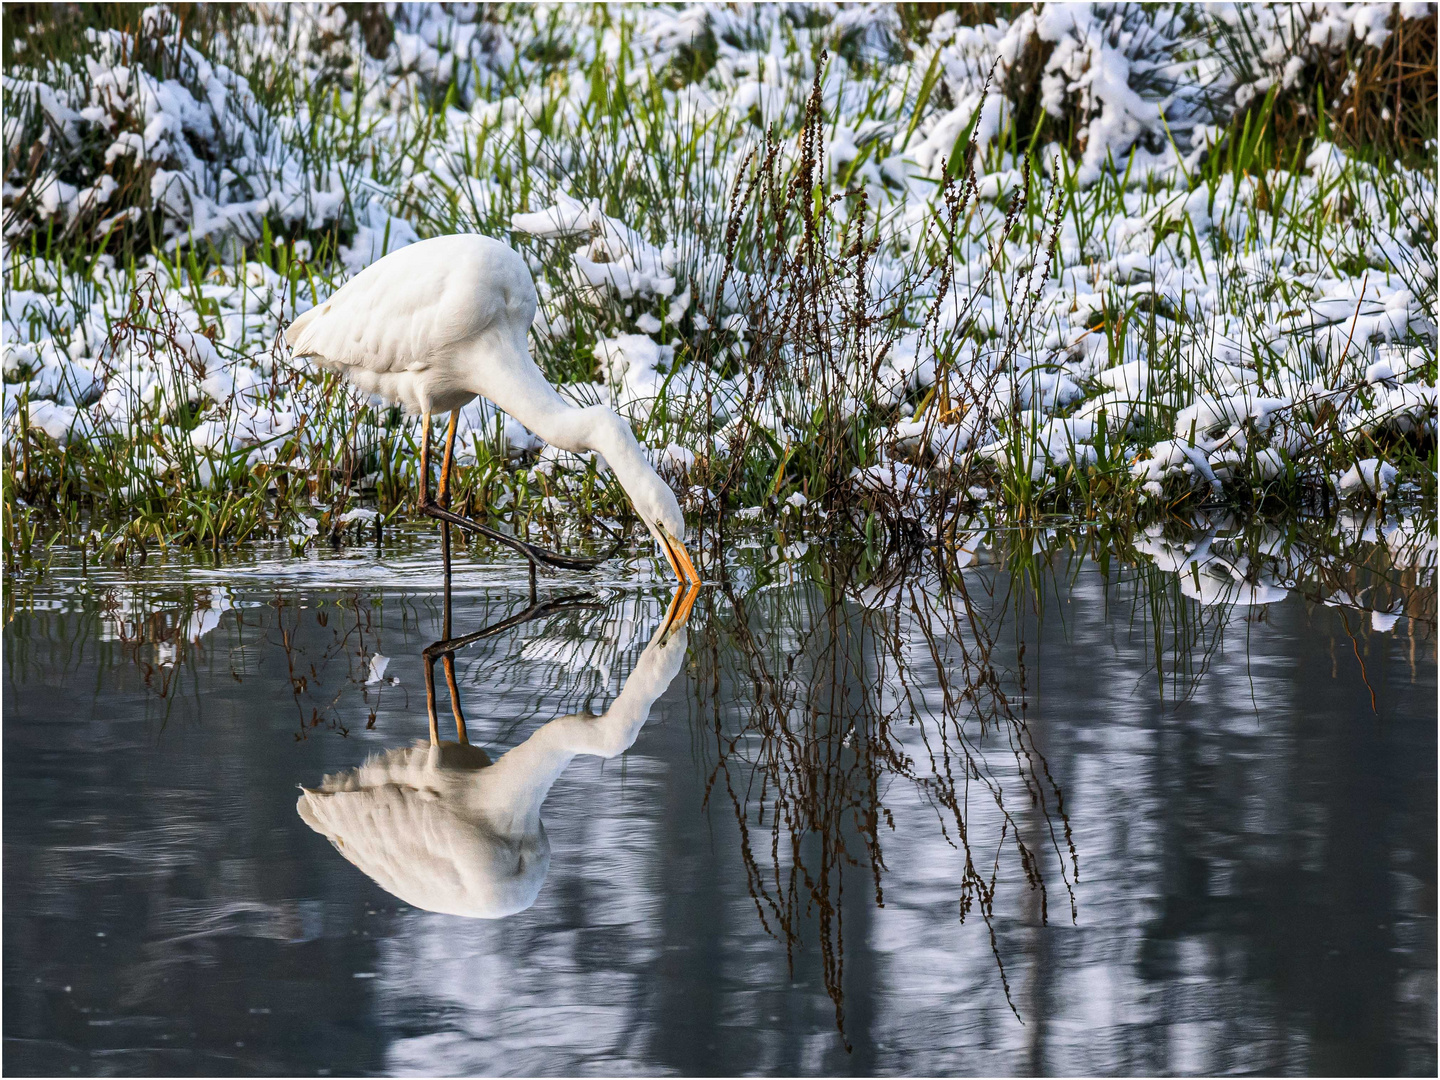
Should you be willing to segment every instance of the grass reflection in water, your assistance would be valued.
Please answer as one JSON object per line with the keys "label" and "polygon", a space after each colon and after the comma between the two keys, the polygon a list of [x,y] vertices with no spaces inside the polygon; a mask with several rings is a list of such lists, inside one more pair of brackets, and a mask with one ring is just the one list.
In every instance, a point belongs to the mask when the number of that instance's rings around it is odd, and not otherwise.
{"label": "grass reflection in water", "polygon": [[[1077,921],[1089,935],[1107,932],[1105,861],[1096,817],[1141,829],[1125,801],[1086,804],[1076,756],[1082,729],[1040,680],[1085,606],[1110,609],[1103,628],[1129,658],[1123,674],[1160,691],[1169,714],[1203,698],[1208,679],[1242,680],[1218,670],[1279,615],[1278,599],[1296,593],[1344,627],[1324,665],[1370,684],[1380,641],[1415,680],[1434,652],[1434,532],[1407,519],[1294,523],[1284,528],[1213,517],[1130,534],[1075,527],[956,534],[943,555],[884,560],[861,548],[735,547],[693,611],[686,659],[656,714],[688,727],[694,761],[668,760],[671,789],[709,807],[715,848],[699,856],[737,878],[745,920],[774,936],[800,982],[815,962],[845,1037],[865,1046],[863,980],[854,936],[875,932],[865,909],[917,904],[984,924],[995,966],[985,981],[1029,1028],[1047,1016],[1031,928]],[[469,705],[469,739],[515,753],[541,737],[558,714],[587,728],[616,690],[638,684],[645,642],[663,616],[646,590],[600,582],[590,606],[544,606],[521,620],[523,587],[470,589],[456,607],[460,644],[433,587],[258,585],[236,568],[186,568],[167,578],[91,574],[83,620],[40,606],[21,611],[29,633],[9,638],[5,662],[13,685],[33,683],[75,662],[89,638],[107,680],[140,691],[156,738],[181,739],[191,727],[251,744],[272,736],[289,743],[282,709],[293,699],[302,751],[325,766],[285,775],[311,784],[325,770],[353,768],[367,750],[338,736],[394,747],[422,735],[419,657],[454,663],[447,676]],[[1215,822],[1228,806],[1181,743],[1182,759],[1161,785],[1192,784],[1191,801],[1176,811],[1204,844],[1251,835],[1249,819]],[[1146,924],[1141,976],[1161,979],[1181,936],[1213,932],[1178,909]],[[229,683],[245,701],[265,692],[281,707],[274,718],[241,709],[232,733],[217,717],[214,701]],[[1271,773],[1246,774],[1243,755],[1227,766],[1235,784],[1274,789]],[[1215,874],[1250,857],[1237,839],[1212,860]],[[636,725],[605,751],[652,748]],[[650,850],[624,873],[673,866]],[[8,618],[27,605],[28,586],[7,590]],[[580,821],[557,816],[556,837],[578,835]],[[1205,892],[1188,878],[1172,890],[1189,901]],[[1206,714],[1245,713],[1250,703],[1233,699]],[[1192,737],[1160,720],[1160,738]],[[502,620],[498,633],[465,631]],[[439,626],[447,640],[424,649]]]}

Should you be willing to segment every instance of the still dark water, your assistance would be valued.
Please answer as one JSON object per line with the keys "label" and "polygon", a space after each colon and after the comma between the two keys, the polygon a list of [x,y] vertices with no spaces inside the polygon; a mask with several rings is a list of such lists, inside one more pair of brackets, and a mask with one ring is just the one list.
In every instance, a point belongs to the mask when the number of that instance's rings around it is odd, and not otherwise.
{"label": "still dark water", "polygon": [[[645,562],[540,580],[541,601],[591,591],[456,649],[453,668],[474,749],[428,750],[423,650],[445,633],[438,544],[428,535],[302,560],[265,551],[219,566],[181,559],[122,573],[67,557],[7,580],[4,638],[4,1067],[7,1074],[1264,1073],[1434,1074],[1436,1065],[1436,701],[1434,532],[1362,523],[1321,538],[1205,522],[1114,543],[1056,532],[962,536],[945,564],[871,565],[862,553],[751,544],[729,550],[681,634],[656,635],[672,591]],[[524,568],[458,556],[450,632],[466,635],[528,609]],[[456,739],[443,662],[435,665],[440,738]]]}

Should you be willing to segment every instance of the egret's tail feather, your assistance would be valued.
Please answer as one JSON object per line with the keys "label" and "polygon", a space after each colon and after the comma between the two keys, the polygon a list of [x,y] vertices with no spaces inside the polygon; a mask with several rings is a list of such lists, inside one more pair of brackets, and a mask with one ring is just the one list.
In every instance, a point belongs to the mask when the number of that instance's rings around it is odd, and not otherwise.
{"label": "egret's tail feather", "polygon": [[284,332],[284,337],[287,344],[293,348],[297,345],[306,327],[324,310],[324,305],[317,305],[295,319]]}

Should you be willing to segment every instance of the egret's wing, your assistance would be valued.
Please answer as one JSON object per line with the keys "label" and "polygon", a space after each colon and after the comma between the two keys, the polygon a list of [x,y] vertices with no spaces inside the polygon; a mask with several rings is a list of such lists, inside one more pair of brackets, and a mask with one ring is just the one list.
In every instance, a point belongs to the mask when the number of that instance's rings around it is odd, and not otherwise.
{"label": "egret's wing", "polygon": [[460,864],[475,855],[474,829],[452,814],[433,791],[422,791],[397,785],[387,785],[359,790],[330,793],[306,790],[296,807],[310,826],[327,837],[345,857],[390,891],[420,906],[430,907],[437,898],[456,894],[464,877]]}
{"label": "egret's wing", "polygon": [[449,746],[448,753],[466,760],[468,768],[435,768],[441,751],[422,741],[410,747],[396,748],[373,757],[357,768],[326,776],[318,788],[304,788],[296,809],[310,827],[327,838],[347,859],[392,894],[421,909],[478,917],[491,917],[524,908],[533,900],[549,860],[526,857],[526,851],[495,836],[465,809],[465,793],[473,789],[479,762],[489,760],[478,748]]}
{"label": "egret's wing", "polygon": [[445,358],[457,346],[479,336],[518,303],[522,304],[534,291],[521,259],[497,242],[476,236],[449,236],[414,244],[382,258],[290,325],[284,335],[296,356],[310,356],[328,367],[364,369],[378,374],[422,371]]}
{"label": "egret's wing", "polygon": [[326,836],[344,856],[389,893],[420,909],[472,917],[497,917],[529,905],[543,880],[544,864],[532,868],[519,849],[491,835],[476,822],[461,815],[438,792],[389,783],[383,786],[329,793],[305,789],[296,807],[303,819],[316,831]]}

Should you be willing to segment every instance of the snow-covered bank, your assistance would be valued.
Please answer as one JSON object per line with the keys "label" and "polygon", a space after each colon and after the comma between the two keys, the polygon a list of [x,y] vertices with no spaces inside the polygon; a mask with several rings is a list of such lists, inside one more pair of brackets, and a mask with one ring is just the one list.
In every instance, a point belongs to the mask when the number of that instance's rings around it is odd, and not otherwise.
{"label": "snow-covered bank", "polygon": [[[916,33],[891,6],[520,8],[478,14],[467,5],[399,6],[383,50],[332,4],[262,9],[197,47],[165,7],[147,8],[137,37],[93,30],[70,57],[14,54],[6,70],[5,418],[11,436],[32,441],[17,495],[120,506],[195,492],[305,496],[255,511],[255,528],[291,535],[297,515],[343,518],[350,498],[377,490],[388,510],[413,483],[410,421],[358,401],[285,355],[277,330],[358,269],[420,236],[468,229],[502,237],[527,254],[543,299],[532,337],[536,353],[575,399],[619,406],[703,504],[738,454],[757,477],[732,489],[736,510],[817,494],[795,448],[815,436],[816,385],[866,426],[851,488],[889,494],[892,506],[935,509],[938,473],[959,478],[947,491],[1043,501],[1104,476],[1110,491],[1163,506],[1188,497],[1257,499],[1307,486],[1361,502],[1435,490],[1435,166],[1370,165],[1323,136],[1277,161],[1226,126],[1238,111],[1307,91],[1310,70],[1384,45],[1401,23],[1434,25],[1433,4],[1149,8],[1050,4],[1010,21],[969,27],[952,11]],[[885,323],[837,348],[841,387],[765,336],[792,283],[766,277],[763,250],[726,240],[735,195],[772,125],[781,168],[800,165],[805,108],[823,51],[821,185],[840,198],[840,223],[862,203],[869,253],[857,278],[871,297],[892,297]],[[474,492],[503,506],[595,481],[591,461],[551,453],[513,463]],[[477,403],[461,415],[462,461],[490,466],[542,448],[520,425]],[[971,138],[977,147],[973,194],[954,230],[941,223]],[[1024,211],[1006,227],[1032,131],[1036,172]],[[1254,56],[1235,57],[1241,29],[1257,40]],[[768,381],[756,368],[762,354],[783,360]],[[822,238],[842,257],[840,232]]]}

